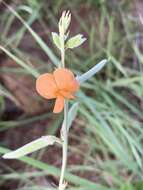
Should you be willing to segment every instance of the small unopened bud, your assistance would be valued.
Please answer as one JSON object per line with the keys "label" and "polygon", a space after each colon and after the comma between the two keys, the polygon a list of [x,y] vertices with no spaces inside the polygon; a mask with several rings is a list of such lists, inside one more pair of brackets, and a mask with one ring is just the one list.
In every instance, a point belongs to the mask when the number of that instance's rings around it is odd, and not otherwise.
{"label": "small unopened bud", "polygon": [[70,24],[71,20],[71,15],[70,11],[63,11],[62,15],[59,21],[59,31],[60,35],[62,35],[66,34],[66,32]]}

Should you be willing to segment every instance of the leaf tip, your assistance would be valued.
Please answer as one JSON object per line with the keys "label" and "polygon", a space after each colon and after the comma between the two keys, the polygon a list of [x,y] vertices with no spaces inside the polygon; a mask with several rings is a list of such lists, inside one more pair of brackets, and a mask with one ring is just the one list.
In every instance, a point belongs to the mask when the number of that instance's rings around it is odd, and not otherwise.
{"label": "leaf tip", "polygon": [[10,154],[12,153],[7,153],[2,156],[3,159],[11,159],[16,158]]}

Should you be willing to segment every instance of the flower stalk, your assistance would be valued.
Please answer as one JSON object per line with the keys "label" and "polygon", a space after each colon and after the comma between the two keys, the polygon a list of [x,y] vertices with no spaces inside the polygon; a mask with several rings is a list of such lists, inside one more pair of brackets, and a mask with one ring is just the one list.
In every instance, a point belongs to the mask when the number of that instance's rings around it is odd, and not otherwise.
{"label": "flower stalk", "polygon": [[61,53],[61,67],[64,68],[65,66],[65,43],[63,30],[60,34],[60,38],[61,50],[60,49]]}
{"label": "flower stalk", "polygon": [[[64,190],[66,187],[66,183],[64,182],[64,178],[67,164],[67,160],[68,144],[68,128],[67,130],[68,124],[68,100],[64,100],[64,119],[63,124],[61,130],[62,149],[62,162],[61,173],[59,183],[59,190]],[[64,11],[61,18],[59,22],[59,32],[61,48],[60,50],[61,52],[61,67],[64,68],[65,68],[65,33],[70,23],[71,15],[69,11],[67,13]]]}
{"label": "flower stalk", "polygon": [[62,146],[62,163],[61,174],[59,184],[59,190],[64,190],[65,186],[64,179],[65,172],[66,170],[67,160],[68,144],[68,127],[67,129],[68,123],[68,102],[69,101],[65,100],[64,107],[64,120],[61,130],[61,139],[63,143]]}

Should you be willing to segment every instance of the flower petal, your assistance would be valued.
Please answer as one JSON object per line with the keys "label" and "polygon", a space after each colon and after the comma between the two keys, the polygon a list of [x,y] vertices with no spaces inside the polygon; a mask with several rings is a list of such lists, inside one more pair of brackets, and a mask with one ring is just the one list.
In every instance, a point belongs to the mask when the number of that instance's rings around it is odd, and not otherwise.
{"label": "flower petal", "polygon": [[69,88],[70,92],[77,92],[79,88],[79,84],[77,80],[74,78],[69,85]]}
{"label": "flower petal", "polygon": [[60,69],[56,69],[53,74],[55,78],[56,83],[59,89],[68,91],[72,92],[76,92],[78,90],[79,86],[78,82],[75,78],[73,73],[69,70],[64,68]]}
{"label": "flower petal", "polygon": [[71,92],[63,90],[61,90],[60,93],[60,95],[64,97],[64,98],[71,99],[75,99],[75,97]]}
{"label": "flower petal", "polygon": [[62,111],[64,107],[64,98],[62,96],[58,96],[56,100],[53,112],[56,113],[58,113]]}
{"label": "flower petal", "polygon": [[57,86],[53,75],[48,73],[44,74],[38,77],[37,81],[36,82],[36,89],[39,94],[45,98],[50,99],[56,98],[56,96]]}

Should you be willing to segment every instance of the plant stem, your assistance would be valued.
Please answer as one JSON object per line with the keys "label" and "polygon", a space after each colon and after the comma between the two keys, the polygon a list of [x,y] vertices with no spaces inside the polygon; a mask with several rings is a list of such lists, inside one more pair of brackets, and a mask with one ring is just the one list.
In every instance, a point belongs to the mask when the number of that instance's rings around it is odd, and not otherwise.
{"label": "plant stem", "polygon": [[62,149],[63,153],[61,154],[63,154],[62,163],[61,174],[59,184],[59,190],[64,190],[64,177],[67,163],[67,159],[68,143],[68,131],[67,127],[68,117],[68,104],[67,100],[65,100],[64,107],[64,120],[61,131],[61,139],[63,140],[63,144]]}
{"label": "plant stem", "polygon": [[[64,119],[63,124],[61,130],[61,140],[63,141],[62,146],[62,165],[60,178],[59,185],[59,190],[64,190],[66,185],[64,182],[65,171],[66,169],[67,162],[67,158],[68,142],[68,131],[67,127],[68,117],[68,102],[66,99],[64,102]],[[61,67],[64,68],[65,66],[65,46],[64,33],[61,33]]]}
{"label": "plant stem", "polygon": [[64,34],[62,34],[61,37],[61,67],[64,68],[65,66],[65,47],[63,46],[65,46],[64,42],[65,44],[64,39]]}

